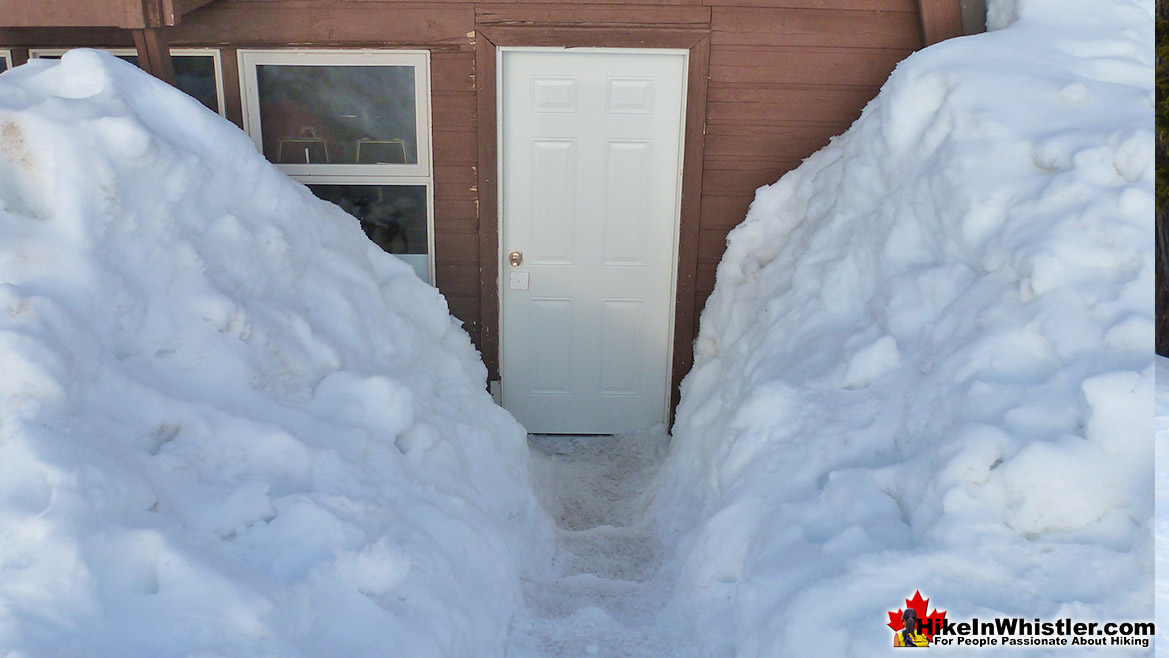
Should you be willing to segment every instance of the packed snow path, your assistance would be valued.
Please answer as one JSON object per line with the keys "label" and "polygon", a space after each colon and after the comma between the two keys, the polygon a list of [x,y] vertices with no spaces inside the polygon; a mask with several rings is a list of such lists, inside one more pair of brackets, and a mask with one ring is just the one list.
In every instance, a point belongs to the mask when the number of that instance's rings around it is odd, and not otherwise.
{"label": "packed snow path", "polygon": [[507,656],[514,658],[597,656],[613,658],[698,656],[692,625],[678,612],[667,607],[671,583],[662,561],[667,552],[644,518],[645,493],[665,451],[669,438],[661,433],[595,437],[531,436],[533,478],[538,498],[557,523],[557,547],[551,565],[534,565],[524,582],[527,614],[514,620]]}

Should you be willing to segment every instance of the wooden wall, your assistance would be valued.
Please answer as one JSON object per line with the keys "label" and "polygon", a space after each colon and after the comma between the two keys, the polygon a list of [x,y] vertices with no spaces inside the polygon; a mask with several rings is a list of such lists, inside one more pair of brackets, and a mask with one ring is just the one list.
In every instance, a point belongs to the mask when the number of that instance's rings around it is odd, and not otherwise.
{"label": "wooden wall", "polygon": [[697,305],[700,309],[714,286],[715,270],[724,250],[726,234],[744,218],[756,188],[773,182],[845,130],[874,96],[897,63],[923,44],[916,0],[708,0],[718,3],[711,7],[711,54],[697,283]]}
{"label": "wooden wall", "polygon": [[[709,34],[709,66],[698,236],[698,263],[693,284],[695,308],[700,309],[714,286],[715,268],[723,252],[727,232],[743,219],[756,187],[773,182],[850,125],[899,61],[923,45],[951,35],[959,0],[646,0],[609,4],[565,0],[492,2],[365,0],[218,0],[183,17],[182,24],[164,31],[172,46],[215,46],[223,48],[229,119],[241,120],[235,50],[244,47],[382,47],[430,49],[432,62],[436,280],[452,309],[476,341],[489,347],[483,358],[496,379],[499,355],[493,349],[497,318],[490,300],[481,299],[481,271],[492,273],[496,253],[481,245],[477,153],[480,130],[495,130],[479,126],[475,77],[478,30],[495,29],[542,31],[628,28],[632,33],[653,29],[700,30]],[[0,29],[0,46],[39,46],[92,45],[118,37],[120,46],[130,38],[107,31]],[[696,333],[698,312],[691,320]]]}

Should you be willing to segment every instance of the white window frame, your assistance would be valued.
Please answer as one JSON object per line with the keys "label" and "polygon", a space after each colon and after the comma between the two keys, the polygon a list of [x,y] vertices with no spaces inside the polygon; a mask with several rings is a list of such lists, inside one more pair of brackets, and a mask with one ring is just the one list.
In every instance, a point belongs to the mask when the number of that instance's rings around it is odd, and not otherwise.
{"label": "white window frame", "polygon": [[311,66],[411,66],[415,68],[415,101],[417,164],[278,164],[281,169],[296,177],[339,176],[429,177],[431,173],[431,155],[429,51],[383,50],[295,50],[241,49],[237,53],[239,63],[244,126],[262,152],[263,148],[256,72],[258,65]]}
{"label": "white window frame", "polygon": [[[196,56],[209,56],[213,59],[214,73],[219,115],[226,118],[226,101],[224,93],[224,86],[221,54],[219,49],[211,48],[201,48],[171,47],[170,51],[171,57]],[[59,57],[74,49],[87,46],[80,46],[71,48],[34,48],[29,51],[30,59],[45,56]],[[119,57],[129,55],[138,56],[138,51],[134,48],[110,47],[91,47]]]}
{"label": "white window frame", "polygon": [[6,65],[5,70],[10,70],[14,67],[12,58],[11,54],[11,50],[7,49],[0,49],[0,59],[2,59]]}
{"label": "white window frame", "polygon": [[371,165],[323,164],[303,165],[281,164],[275,165],[295,179],[307,185],[398,186],[424,186],[426,190],[427,282],[436,286],[435,255],[433,156],[431,124],[430,51],[404,50],[339,50],[239,49],[237,53],[241,91],[244,130],[251,136],[259,152],[263,152],[256,71],[258,65],[342,66],[413,66],[415,70],[415,101],[417,164],[383,164]]}

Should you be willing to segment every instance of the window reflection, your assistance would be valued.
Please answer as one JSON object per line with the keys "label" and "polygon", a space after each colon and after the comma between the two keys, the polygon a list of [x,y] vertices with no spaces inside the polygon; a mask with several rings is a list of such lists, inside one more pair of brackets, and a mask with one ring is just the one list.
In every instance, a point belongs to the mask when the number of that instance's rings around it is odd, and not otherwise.
{"label": "window reflection", "polygon": [[271,162],[286,164],[418,164],[418,152],[415,107],[414,66],[319,66],[257,65],[257,82],[263,150]]}
{"label": "window reflection", "polygon": [[216,80],[216,61],[212,55],[178,55],[172,54],[172,65],[174,69],[176,86],[180,90],[199,101],[206,107],[214,112],[219,113],[219,101]]}
{"label": "window reflection", "polygon": [[423,280],[429,280],[428,259],[426,186],[421,185],[360,185],[312,184],[307,187],[318,197],[337,205],[360,221],[363,230],[369,238],[387,252],[397,255],[412,265]]}

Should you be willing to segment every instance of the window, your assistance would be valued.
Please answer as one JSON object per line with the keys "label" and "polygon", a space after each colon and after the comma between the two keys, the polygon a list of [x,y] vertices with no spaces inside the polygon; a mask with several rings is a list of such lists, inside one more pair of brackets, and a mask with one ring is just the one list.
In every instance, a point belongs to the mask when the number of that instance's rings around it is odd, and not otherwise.
{"label": "window", "polygon": [[[171,48],[171,55],[177,88],[199,101],[205,106],[222,116],[226,115],[224,102],[220,55],[217,49],[183,48]],[[49,59],[58,59],[70,49],[46,48],[30,49],[30,57]],[[134,65],[138,65],[137,50],[130,48],[100,48]]]}
{"label": "window", "polygon": [[262,154],[305,185],[317,196],[334,203],[355,217],[372,241],[411,264],[422,279],[433,283],[433,188],[429,118],[429,53],[410,51],[319,51],[239,50],[245,128]]}
{"label": "window", "polygon": [[226,116],[223,88],[223,83],[220,53],[218,49],[172,48],[170,52],[175,75],[176,87],[221,116]]}
{"label": "window", "polygon": [[0,49],[0,73],[1,73],[13,67],[12,63],[11,52],[6,49]]}

